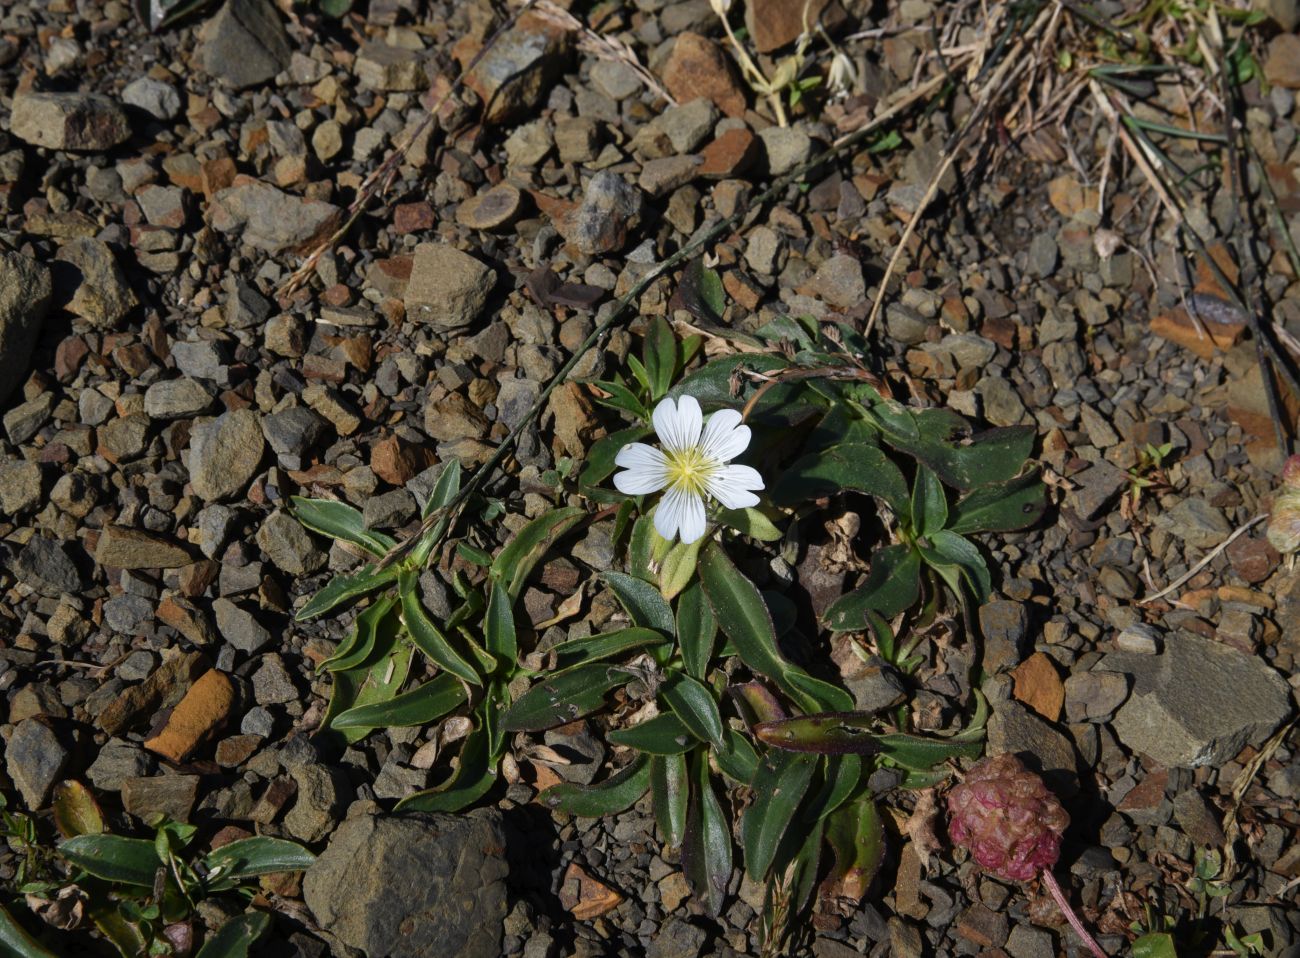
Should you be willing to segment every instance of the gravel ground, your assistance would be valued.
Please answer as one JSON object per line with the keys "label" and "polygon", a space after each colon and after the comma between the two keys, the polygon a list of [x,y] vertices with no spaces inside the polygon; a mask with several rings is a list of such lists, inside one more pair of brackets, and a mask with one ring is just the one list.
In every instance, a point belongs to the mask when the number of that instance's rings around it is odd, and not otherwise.
{"label": "gravel ground", "polygon": [[[200,825],[202,843],[252,832],[294,838],[325,854],[305,879],[264,883],[276,926],[259,954],[319,957],[365,941],[372,955],[758,955],[762,889],[738,876],[720,920],[690,899],[676,852],[659,846],[648,802],[607,820],[573,819],[539,805],[535,766],[470,817],[401,823],[375,814],[436,780],[436,728],[393,729],[337,750],[314,738],[330,689],[315,667],[345,633],[349,617],[297,624],[291,612],[355,555],[303,530],[284,510],[289,495],[329,495],[356,504],[372,529],[407,530],[441,463],[482,464],[616,299],[655,264],[736,210],[745,214],[709,248],[727,291],[726,325],[744,333],[783,313],[864,324],[889,260],[971,103],[960,93],[901,121],[899,142],[843,153],[764,206],[746,203],[911,82],[945,6],[912,0],[887,13],[863,3],[815,3],[859,75],[847,99],[812,96],[783,129],[736,75],[705,0],[610,2],[581,13],[599,33],[624,39],[663,91],[553,22],[528,14],[493,46],[427,127],[423,121],[499,24],[487,3],[377,0],[342,22],[286,1],[228,0],[204,19],[151,35],[123,0],[4,0],[0,15],[0,724],[9,807],[46,810],[57,781],[84,780],[123,829],[158,811]],[[1281,465],[1253,343],[1211,270],[1181,243],[1140,171],[1128,163],[1098,182],[1109,130],[1082,106],[1035,145],[988,143],[946,174],[891,290],[875,340],[881,374],[986,426],[1033,425],[1053,507],[1038,527],[984,541],[998,571],[996,597],[978,611],[982,649],[940,633],[909,693],[920,728],[948,728],[962,715],[977,654],[992,707],[988,751],[1034,754],[1073,818],[1058,874],[1110,953],[1124,953],[1147,903],[1185,920],[1197,906],[1185,888],[1201,848],[1232,848],[1238,865],[1222,904],[1239,933],[1263,932],[1270,955],[1300,949],[1300,765],[1295,734],[1271,740],[1296,715],[1300,577],[1252,525],[1270,507]],[[1043,890],[993,881],[947,849],[932,856],[900,842],[864,903],[820,901],[806,932],[814,956],[1081,954]],[[1245,127],[1292,236],[1300,240],[1300,44],[1280,2],[1260,35],[1265,77],[1245,84]],[[558,390],[487,493],[502,506],[501,537],[552,502],[544,474],[620,425],[576,385]],[[613,559],[607,521],[548,563],[523,603],[535,624]],[[1261,224],[1243,280],[1283,329],[1300,337],[1300,285],[1277,235]],[[617,370],[649,317],[696,321],[672,301],[677,279],[663,276],[641,296],[635,321],[581,361],[583,377]],[[286,293],[295,270],[342,221],[368,174],[419,130],[387,193]],[[569,760],[560,777],[591,782],[612,758],[589,721],[545,735]],[[800,31],[782,0],[749,0],[749,37],[763,50],[785,50]],[[1211,189],[1194,196],[1187,216],[1219,256],[1232,197]],[[832,598],[846,586],[814,540],[788,580]],[[391,933],[414,909],[397,889],[442,883],[457,878],[420,919],[438,931]],[[886,802],[905,820],[916,796],[885,788]],[[1145,469],[1142,451],[1167,444],[1162,469]],[[1169,595],[1143,602],[1213,555]],[[0,852],[0,879],[13,879],[17,858]],[[463,845],[499,850],[458,859]],[[611,614],[591,600],[584,621]]]}

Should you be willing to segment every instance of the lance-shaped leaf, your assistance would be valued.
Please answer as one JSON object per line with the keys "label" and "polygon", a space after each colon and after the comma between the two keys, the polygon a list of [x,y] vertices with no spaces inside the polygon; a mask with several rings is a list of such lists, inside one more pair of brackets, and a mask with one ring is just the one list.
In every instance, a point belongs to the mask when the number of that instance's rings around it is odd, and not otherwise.
{"label": "lance-shaped leaf", "polygon": [[790,466],[774,484],[771,494],[773,503],[790,506],[850,491],[876,496],[884,500],[895,513],[905,518],[910,518],[911,506],[906,482],[901,471],[878,447],[863,443],[842,443],[823,451],[802,457]]}
{"label": "lance-shaped leaf", "polygon": [[486,650],[506,668],[515,662],[517,654],[517,639],[512,600],[505,586],[498,581],[493,581],[490,586],[485,621]]}
{"label": "lance-shaped leaf", "polygon": [[102,812],[90,791],[81,782],[70,780],[60,783],[55,789],[52,803],[54,820],[60,834],[68,839],[79,835],[100,834],[106,831]]}
{"label": "lance-shaped leaf", "polygon": [[741,836],[745,854],[745,868],[748,875],[757,882],[764,879],[776,855],[777,850],[809,787],[818,761],[813,757],[772,749],[763,757],[753,783],[754,801],[746,810],[741,823]]}
{"label": "lance-shaped leaf", "polygon": [[657,589],[649,583],[628,574],[616,572],[603,572],[601,577],[611,588],[635,625],[658,630],[668,635],[675,635],[675,620],[670,606]]}
{"label": "lance-shaped leaf", "polygon": [[732,872],[732,840],[728,820],[712,786],[707,761],[699,757],[690,763],[693,780],[682,847],[683,872],[695,896],[704,904],[706,911],[715,916],[721,914]]}
{"label": "lance-shaped leaf", "polygon": [[391,566],[376,572],[374,565],[367,565],[354,575],[338,575],[312,596],[294,616],[299,621],[305,621],[331,610],[342,604],[395,582],[399,571],[397,566]]}
{"label": "lance-shaped leaf", "polygon": [[9,958],[56,958],[53,952],[46,949],[38,942],[18,923],[4,906],[0,903],[0,953]]}
{"label": "lance-shaped leaf", "polygon": [[762,722],[774,722],[786,719],[787,713],[777,698],[762,682],[753,681],[746,683],[730,686],[728,690],[739,705],[743,716],[750,725]]}
{"label": "lance-shaped leaf", "polygon": [[599,817],[615,814],[628,808],[644,795],[650,785],[650,758],[639,754],[632,762],[603,781],[592,785],[581,785],[573,783],[563,783],[553,786],[541,794],[541,801],[549,807],[582,817]]}
{"label": "lance-shaped leaf", "polygon": [[628,671],[616,666],[594,663],[579,666],[565,673],[545,679],[535,684],[508,709],[502,719],[504,729],[510,731],[542,731],[577,719],[601,708],[609,691],[628,682],[632,677]]}
{"label": "lance-shaped leaf", "polygon": [[718,705],[712,692],[700,682],[684,674],[678,673],[667,679],[660,688],[660,693],[683,723],[697,738],[717,744],[722,744],[723,725]]}
{"label": "lance-shaped leaf", "polygon": [[383,557],[397,542],[389,536],[368,529],[359,510],[345,503],[333,500],[307,498],[294,496],[291,500],[293,514],[301,524],[311,530],[330,537],[350,542],[376,557]]}
{"label": "lance-shaped leaf", "polygon": [[220,869],[221,878],[239,880],[278,872],[305,871],[315,860],[316,856],[307,849],[295,842],[263,836],[256,836],[229,843],[209,853],[204,859],[204,863],[209,870]]}
{"label": "lance-shaped leaf", "polygon": [[725,731],[722,745],[713,747],[712,754],[720,770],[728,777],[741,784],[751,785],[758,770],[760,758],[746,737],[729,727]]}
{"label": "lance-shaped leaf", "polygon": [[678,600],[676,614],[676,627],[683,663],[688,674],[698,679],[705,677],[715,644],[717,629],[716,619],[704,593],[702,585],[697,581],[686,588]]}
{"label": "lance-shaped leaf", "polygon": [[827,886],[834,895],[857,902],[865,896],[879,870],[887,847],[885,831],[878,807],[870,795],[859,798],[830,815],[826,821],[825,836],[835,855],[835,862],[826,880]]}
{"label": "lance-shaped leaf", "polygon": [[948,528],[951,532],[964,535],[975,532],[1012,531],[1028,527],[1040,520],[1046,510],[1045,487],[1036,474],[1032,473],[1005,482],[988,484],[978,487],[958,501],[954,507]]}
{"label": "lance-shaped leaf", "polygon": [[920,536],[929,536],[943,529],[948,519],[948,503],[943,487],[935,473],[924,465],[919,465],[917,471],[912,491],[911,508],[912,514],[911,521],[916,534]]}
{"label": "lance-shaped leaf", "polygon": [[467,692],[463,681],[449,673],[444,673],[415,688],[386,701],[354,707],[341,712],[331,723],[334,729],[363,729],[419,726],[435,721],[467,701]]}
{"label": "lance-shaped leaf", "polygon": [[650,766],[650,787],[653,799],[655,815],[663,843],[671,848],[681,845],[684,836],[689,806],[690,784],[686,755],[653,755]]}
{"label": "lance-shaped leaf", "polygon": [[555,646],[557,669],[564,670],[574,666],[609,658],[626,652],[650,647],[667,645],[664,634],[649,628],[631,627],[567,641]]}
{"label": "lance-shaped leaf", "polygon": [[433,622],[424,608],[416,587],[417,582],[415,570],[409,569],[402,572],[400,579],[399,592],[401,599],[402,619],[413,642],[437,665],[472,685],[482,685],[482,680],[475,668],[454,649],[447,638]]}
{"label": "lance-shaped leaf", "polygon": [[981,736],[940,738],[926,737],[904,733],[891,733],[875,736],[880,754],[906,769],[924,771],[931,769],[951,759],[962,758],[977,758],[983,754],[984,744]]}
{"label": "lance-shaped leaf", "polygon": [[253,911],[235,917],[223,923],[221,927],[203,946],[195,958],[247,958],[250,948],[269,930],[271,923],[270,917],[266,912]]}
{"label": "lance-shaped leaf", "polygon": [[836,600],[826,611],[823,617],[826,625],[834,631],[866,631],[869,623],[869,613],[874,612],[888,619],[893,617],[913,605],[919,597],[921,576],[921,557],[915,548],[904,542],[877,550],[872,557],[871,569],[867,579],[862,585]]}
{"label": "lance-shaped leaf", "polygon": [[868,712],[832,712],[814,714],[757,724],[753,728],[755,736],[765,743],[784,750],[832,755],[849,754],[875,754],[883,750],[873,729],[880,723],[878,717]]}
{"label": "lance-shaped leaf", "polygon": [[416,793],[399,802],[397,810],[436,812],[456,812],[473,804],[483,797],[497,781],[499,756],[495,754],[494,741],[497,736],[495,707],[486,699],[476,713],[478,725],[464,740],[459,754],[457,768],[450,780],[435,788]]}
{"label": "lance-shaped leaf", "polygon": [[356,617],[352,630],[331,656],[321,663],[320,668],[333,672],[341,672],[364,666],[375,658],[379,625],[395,606],[397,600],[391,596],[383,596]]}
{"label": "lance-shaped leaf", "polygon": [[921,547],[920,554],[945,580],[955,593],[961,594],[961,582],[965,581],[978,603],[983,604],[992,591],[991,577],[986,564],[977,547],[969,540],[949,530],[942,530],[929,538],[930,547]]}
{"label": "lance-shaped leaf", "polygon": [[611,744],[633,748],[638,751],[660,756],[681,754],[697,746],[702,740],[692,733],[685,723],[672,712],[665,712],[633,726],[608,733],[607,739]]}
{"label": "lance-shaped leaf", "polygon": [[74,865],[99,878],[118,883],[152,888],[161,863],[153,841],[106,834],[93,834],[74,837],[63,842],[57,848],[58,854]]}
{"label": "lance-shaped leaf", "polygon": [[637,518],[633,526],[628,546],[628,572],[637,578],[650,583],[658,583],[659,569],[674,544],[660,535],[654,527],[653,519],[654,508]]}
{"label": "lance-shaped leaf", "polygon": [[511,599],[517,599],[533,569],[555,542],[578,523],[587,514],[580,507],[567,507],[550,511],[529,522],[507,544],[498,554],[491,571],[493,578],[504,582],[507,586]]}
{"label": "lance-shaped leaf", "polygon": [[596,441],[587,452],[586,463],[580,477],[580,486],[585,489],[601,486],[616,469],[615,459],[620,449],[628,443],[642,440],[653,433],[653,429],[647,425],[639,425],[618,431]]}
{"label": "lance-shaped leaf", "polygon": [[660,567],[659,584],[662,596],[669,601],[675,598],[684,590],[694,577],[700,550],[704,543],[703,538],[689,544],[678,542],[669,551]]}
{"label": "lance-shaped leaf", "polygon": [[349,744],[361,739],[370,731],[367,727],[337,729],[333,727],[334,720],[351,708],[378,705],[391,701],[405,682],[414,653],[413,647],[408,643],[396,641],[397,630],[381,626],[380,633],[384,652],[370,665],[362,669],[335,674],[331,699],[322,722],[322,728],[329,728]]}

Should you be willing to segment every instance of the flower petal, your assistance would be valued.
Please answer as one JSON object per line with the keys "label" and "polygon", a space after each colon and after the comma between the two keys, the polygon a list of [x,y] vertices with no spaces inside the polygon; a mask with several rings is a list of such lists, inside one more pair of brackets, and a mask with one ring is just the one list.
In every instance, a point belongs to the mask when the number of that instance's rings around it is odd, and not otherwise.
{"label": "flower petal", "polygon": [[616,473],[613,478],[614,485],[621,492],[628,495],[642,495],[659,491],[668,483],[665,457],[659,450],[642,443],[630,443],[621,448],[615,458],[616,465],[624,467],[626,471]]}
{"label": "flower petal", "polygon": [[720,463],[728,462],[744,451],[748,446],[751,439],[750,427],[741,424],[742,417],[739,411],[732,409],[723,409],[713,414],[704,428],[701,444],[702,451],[706,457]]}
{"label": "flower petal", "polygon": [[654,427],[662,445],[670,452],[679,452],[695,446],[699,440],[703,425],[702,410],[697,400],[690,396],[683,396],[674,404],[672,399],[664,399],[656,406],[652,417]]}
{"label": "flower petal", "polygon": [[660,500],[654,511],[653,520],[654,527],[661,537],[670,541],[675,537],[680,524],[682,495],[679,487],[672,487]]}
{"label": "flower petal", "polygon": [[683,492],[679,515],[679,536],[683,544],[692,544],[705,534],[707,526],[704,502],[701,496],[688,492]]}
{"label": "flower petal", "polygon": [[758,504],[759,498],[750,490],[760,490],[765,487],[758,472],[750,466],[733,464],[719,470],[706,481],[706,490],[726,508],[735,509],[750,507]]}

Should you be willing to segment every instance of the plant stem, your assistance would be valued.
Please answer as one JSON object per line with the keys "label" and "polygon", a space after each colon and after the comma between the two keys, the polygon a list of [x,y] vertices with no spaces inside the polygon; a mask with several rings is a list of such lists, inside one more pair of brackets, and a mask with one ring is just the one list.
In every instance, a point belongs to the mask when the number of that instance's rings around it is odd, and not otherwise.
{"label": "plant stem", "polygon": [[1080,919],[1071,907],[1060,886],[1049,869],[1044,869],[1040,876],[1060,910],[1072,928],[1096,958],[1108,958],[1107,954],[1099,945],[1085,927]]}

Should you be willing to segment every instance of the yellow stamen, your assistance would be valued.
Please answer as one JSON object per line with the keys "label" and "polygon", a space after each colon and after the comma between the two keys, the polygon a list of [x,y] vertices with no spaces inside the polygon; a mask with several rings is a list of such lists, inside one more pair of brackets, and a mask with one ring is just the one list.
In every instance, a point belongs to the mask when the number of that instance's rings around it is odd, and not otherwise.
{"label": "yellow stamen", "polygon": [[694,447],[678,452],[666,452],[665,456],[670,486],[678,486],[695,495],[703,497],[706,491],[706,483],[717,470],[718,464],[703,455],[699,448]]}

